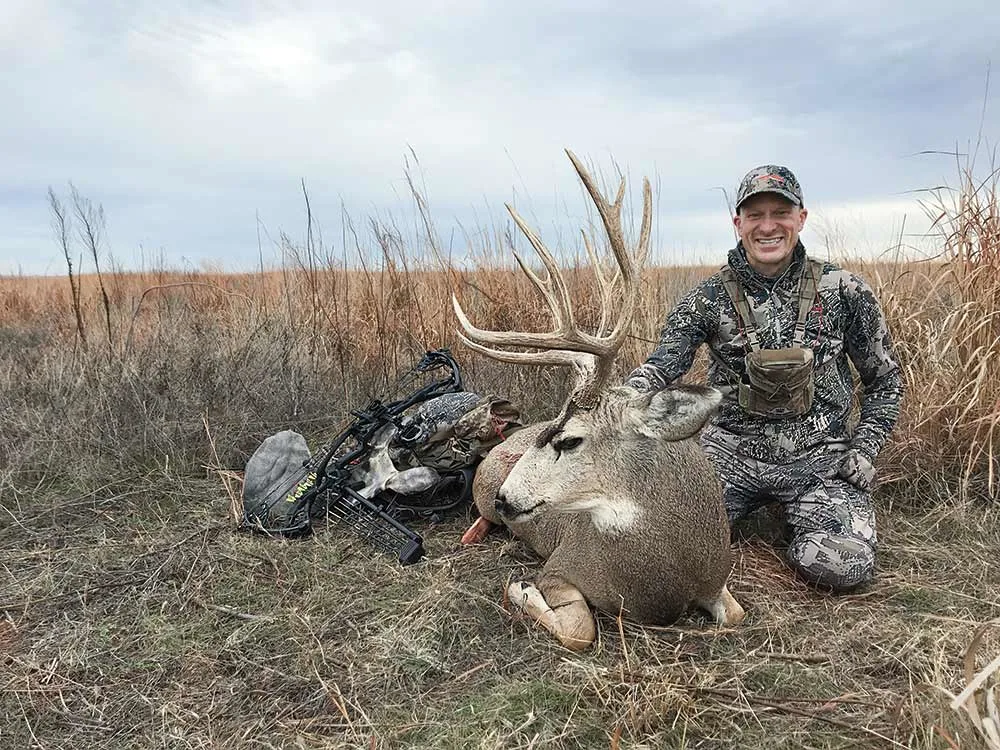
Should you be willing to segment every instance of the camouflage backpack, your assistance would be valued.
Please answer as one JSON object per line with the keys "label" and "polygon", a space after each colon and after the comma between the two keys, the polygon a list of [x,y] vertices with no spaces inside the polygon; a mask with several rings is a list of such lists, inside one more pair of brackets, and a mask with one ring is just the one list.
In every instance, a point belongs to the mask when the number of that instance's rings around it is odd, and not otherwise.
{"label": "camouflage backpack", "polygon": [[452,471],[475,467],[491,448],[503,441],[507,435],[522,427],[520,410],[508,400],[492,396],[481,397],[474,393],[462,392],[443,396],[421,405],[404,423],[400,434],[394,442],[390,454],[397,467],[427,466],[440,471]]}

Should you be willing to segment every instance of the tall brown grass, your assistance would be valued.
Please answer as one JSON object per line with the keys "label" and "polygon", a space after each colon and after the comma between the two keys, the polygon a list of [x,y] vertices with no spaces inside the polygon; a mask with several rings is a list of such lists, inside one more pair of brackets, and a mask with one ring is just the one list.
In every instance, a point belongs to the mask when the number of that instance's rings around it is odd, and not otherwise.
{"label": "tall brown grass", "polygon": [[[285,269],[252,274],[179,273],[160,270],[103,276],[103,290],[93,277],[77,275],[78,304],[64,278],[0,278],[0,328],[7,385],[6,431],[18,438],[2,449],[19,455],[13,464],[30,473],[42,471],[48,446],[59,444],[84,460],[127,462],[142,466],[167,460],[192,468],[202,465],[210,449],[203,422],[211,424],[222,460],[233,467],[242,465],[248,449],[270,432],[290,425],[313,437],[335,427],[348,410],[383,392],[428,349],[447,345],[459,355],[469,388],[509,396],[535,417],[553,413],[563,399],[566,374],[498,365],[461,348],[449,298],[457,292],[474,320],[487,327],[540,329],[551,325],[525,277],[499,264],[444,268],[406,258],[406,249],[396,242],[358,268],[353,259],[330,257]],[[704,271],[697,269],[655,269],[646,281],[644,319],[621,362],[636,362],[650,347],[672,300]],[[566,271],[583,324],[594,325],[600,306],[590,269],[580,265]],[[82,347],[75,314],[79,313],[89,346]]]}
{"label": "tall brown grass", "polygon": [[[77,290],[60,278],[0,278],[0,329],[10,396],[26,408],[8,409],[6,431],[50,446],[55,438],[38,435],[76,415],[80,442],[118,456],[166,456],[192,463],[205,456],[204,418],[222,432],[220,446],[227,461],[238,464],[249,444],[270,429],[290,423],[312,433],[340,417],[349,405],[383,389],[427,348],[452,346],[467,369],[470,387],[505,394],[534,415],[545,416],[562,400],[564,374],[494,364],[460,347],[449,297],[456,292],[477,324],[496,329],[544,330],[551,321],[524,276],[509,266],[498,243],[479,248],[473,260],[460,265],[417,258],[394,227],[372,222],[370,251],[355,231],[355,255],[322,246],[311,234],[303,247],[283,238],[290,267],[250,274],[180,273],[160,269],[130,274],[76,275]],[[1000,238],[996,169],[980,177],[967,165],[956,188],[938,190],[926,204],[939,237],[941,256],[928,261],[844,261],[871,281],[887,313],[908,386],[902,417],[880,464],[884,483],[917,477],[950,480],[957,496],[997,495],[1000,408]],[[642,360],[654,345],[667,312],[683,291],[715,269],[708,267],[649,269],[632,335],[618,361],[622,374]],[[592,270],[579,259],[565,270],[583,324],[595,324],[599,307]],[[425,246],[436,247],[431,219],[424,212]],[[81,347],[81,330],[85,330],[93,351]],[[22,423],[33,412],[39,425]]]}
{"label": "tall brown grass", "polygon": [[1000,447],[1000,206],[997,189],[1000,172],[994,161],[983,176],[971,161],[959,169],[959,185],[935,189],[924,203],[940,248],[939,256],[923,262],[899,264],[872,272],[889,317],[906,376],[908,393],[899,425],[885,459],[890,471],[901,477],[943,476],[958,479],[958,494],[997,496]]}

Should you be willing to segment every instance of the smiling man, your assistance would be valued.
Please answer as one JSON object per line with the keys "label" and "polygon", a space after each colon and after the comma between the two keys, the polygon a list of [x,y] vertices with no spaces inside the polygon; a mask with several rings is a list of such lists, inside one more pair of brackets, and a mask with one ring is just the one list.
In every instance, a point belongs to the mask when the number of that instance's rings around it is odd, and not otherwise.
{"label": "smiling man", "polygon": [[[669,315],[656,348],[625,382],[643,391],[663,388],[688,372],[700,345],[709,346],[708,382],[724,392],[722,407],[700,438],[722,479],[726,506],[731,524],[772,501],[780,506],[787,528],[787,561],[805,580],[835,592],[850,591],[871,581],[874,574],[877,538],[871,492],[875,484],[875,462],[897,420],[904,386],[884,316],[871,287],[861,278],[833,264],[809,258],[799,236],[807,217],[801,186],[791,171],[784,166],[766,165],[749,171],[738,188],[733,221],[740,238],[723,268],[686,294]],[[851,363],[863,384],[859,414],[851,413],[855,386]]]}

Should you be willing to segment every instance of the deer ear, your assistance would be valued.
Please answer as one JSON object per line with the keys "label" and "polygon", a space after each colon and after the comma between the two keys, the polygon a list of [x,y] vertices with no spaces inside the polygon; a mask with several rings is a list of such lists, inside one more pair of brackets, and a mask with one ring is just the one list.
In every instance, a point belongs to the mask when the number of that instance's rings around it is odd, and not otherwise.
{"label": "deer ear", "polygon": [[647,436],[668,441],[678,441],[694,436],[715,412],[722,400],[722,393],[714,388],[702,386],[669,386],[661,390],[650,393],[639,394],[633,402],[631,410],[636,429]]}

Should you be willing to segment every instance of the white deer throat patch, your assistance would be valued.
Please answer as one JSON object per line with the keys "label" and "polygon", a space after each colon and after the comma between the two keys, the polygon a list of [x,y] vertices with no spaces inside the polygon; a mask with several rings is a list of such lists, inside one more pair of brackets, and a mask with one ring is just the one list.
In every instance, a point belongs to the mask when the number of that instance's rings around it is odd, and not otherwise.
{"label": "white deer throat patch", "polygon": [[579,511],[587,511],[595,528],[601,533],[614,534],[621,534],[634,530],[643,515],[643,510],[631,499],[612,499],[605,496],[598,496],[573,502],[566,510]]}

